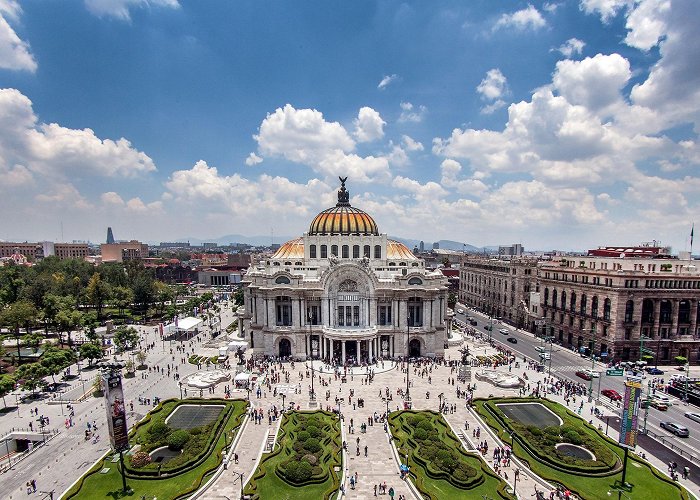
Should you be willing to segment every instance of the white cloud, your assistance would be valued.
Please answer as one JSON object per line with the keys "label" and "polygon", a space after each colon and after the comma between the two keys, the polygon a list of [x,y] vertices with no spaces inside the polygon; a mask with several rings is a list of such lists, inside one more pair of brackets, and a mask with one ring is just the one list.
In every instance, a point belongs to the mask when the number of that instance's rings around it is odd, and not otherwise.
{"label": "white cloud", "polygon": [[400,105],[402,111],[398,120],[401,123],[410,122],[417,123],[421,122],[424,118],[427,112],[427,107],[423,105],[416,107],[410,102],[401,102]]}
{"label": "white cloud", "polygon": [[476,89],[479,94],[481,94],[481,98],[485,100],[494,100],[498,99],[508,92],[507,79],[497,67],[493,69],[489,70]]}
{"label": "white cloud", "polygon": [[32,173],[24,165],[14,165],[10,168],[4,167],[0,165],[0,179],[2,179],[2,183],[0,183],[0,192],[2,189],[2,185],[9,188],[15,188],[32,184],[34,180]]}
{"label": "white cloud", "polygon": [[355,182],[367,183],[373,181],[387,181],[389,176],[389,163],[388,158],[381,156],[371,156],[362,157],[356,154],[345,154],[340,151],[335,151],[331,153],[318,164],[317,170],[328,178],[333,178],[339,176],[348,176]]}
{"label": "white cloud", "polygon": [[245,162],[246,165],[251,166],[256,165],[264,161],[263,160],[263,159],[253,152],[252,151],[246,159]]}
{"label": "white cloud", "polygon": [[149,8],[154,7],[179,8],[180,6],[177,0],[85,0],[85,5],[88,11],[94,15],[100,17],[112,17],[121,20],[130,21],[130,8],[135,7],[144,7]]}
{"label": "white cloud", "polygon": [[384,136],[384,132],[383,128],[386,123],[377,111],[369,107],[363,107],[358,111],[358,116],[354,121],[355,128],[354,135],[358,142],[370,142],[380,139]]}
{"label": "white cloud", "polygon": [[587,14],[599,13],[602,21],[606,23],[611,19],[616,16],[618,12],[633,4],[634,0],[580,0],[580,8]]}
{"label": "white cloud", "polygon": [[440,166],[441,176],[441,184],[445,187],[454,189],[459,193],[463,195],[469,195],[473,197],[480,198],[487,193],[489,189],[484,182],[474,176],[471,178],[460,178],[462,167],[460,163],[450,158],[443,160]]}
{"label": "white cloud", "polygon": [[562,4],[558,3],[545,2],[542,7],[544,11],[551,13],[554,13],[561,5]]}
{"label": "white cloud", "polygon": [[439,184],[432,181],[422,184],[415,180],[402,176],[398,176],[393,179],[392,184],[393,187],[410,193],[418,200],[431,201],[439,198],[443,198],[449,193]]}
{"label": "white cloud", "polygon": [[551,49],[559,52],[566,57],[569,58],[574,55],[580,55],[585,47],[585,42],[574,37],[575,38],[571,38],[565,42],[557,49]]}
{"label": "white cloud", "polygon": [[41,203],[50,204],[52,209],[55,210],[60,208],[86,210],[93,208],[91,203],[83,197],[77,189],[70,183],[60,183],[52,186],[47,192],[36,195],[35,200]]}
{"label": "white cloud", "polygon": [[530,29],[535,31],[546,26],[547,23],[538,10],[530,4],[527,8],[515,12],[510,14],[503,14],[494,25],[493,30],[496,30],[506,28],[514,28],[518,30],[526,30]]}
{"label": "white cloud", "polygon": [[0,68],[12,70],[22,70],[31,72],[35,72],[37,68],[37,64],[30,50],[29,44],[21,39],[7,21],[6,17],[16,21],[21,13],[21,9],[17,1],[10,0],[0,1]]}
{"label": "white cloud", "polygon": [[63,178],[78,172],[83,176],[97,175],[111,177],[133,177],[156,170],[154,163],[147,155],[134,149],[129,141],[124,138],[116,140],[98,138],[91,129],[69,129],[56,124],[39,123],[29,99],[16,89],[0,89],[0,165],[23,164],[29,171],[54,178]]}
{"label": "white cloud", "polygon": [[402,142],[406,150],[411,152],[416,151],[423,151],[424,147],[422,143],[416,141],[407,135],[402,135]]}
{"label": "white cloud", "polygon": [[666,17],[671,9],[671,2],[668,0],[645,0],[639,2],[629,14],[627,18],[626,27],[629,31],[624,41],[628,45],[646,51],[657,45],[657,44],[667,31],[666,21]]}
{"label": "white cloud", "polygon": [[394,74],[390,75],[388,75],[384,76],[377,86],[378,90],[383,90],[392,83],[396,81],[398,79],[398,75]]}
{"label": "white cloud", "polygon": [[106,205],[122,206],[125,204],[123,199],[120,195],[115,192],[104,192],[100,197],[102,203]]}

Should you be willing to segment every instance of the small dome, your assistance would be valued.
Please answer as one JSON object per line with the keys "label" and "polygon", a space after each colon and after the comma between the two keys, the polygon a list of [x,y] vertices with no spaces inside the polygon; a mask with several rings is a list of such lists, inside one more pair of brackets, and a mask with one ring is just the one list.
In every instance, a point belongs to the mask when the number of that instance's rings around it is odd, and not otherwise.
{"label": "small dome", "polygon": [[338,193],[338,202],[335,207],[332,207],[321,212],[313,219],[309,228],[308,235],[323,235],[327,234],[356,235],[379,235],[378,226],[372,217],[362,210],[352,207],[349,202],[349,193],[345,187],[345,180],[348,178],[340,178],[341,182],[341,187]]}

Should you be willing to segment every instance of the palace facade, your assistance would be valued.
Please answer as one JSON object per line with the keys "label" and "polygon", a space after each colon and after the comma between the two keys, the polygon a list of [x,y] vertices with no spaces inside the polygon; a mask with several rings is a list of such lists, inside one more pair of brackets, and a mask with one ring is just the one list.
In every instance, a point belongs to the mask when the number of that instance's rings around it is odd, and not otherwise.
{"label": "palace facade", "polygon": [[343,178],[336,206],[320,212],[312,221],[307,232],[299,238],[286,242],[270,258],[250,267],[243,280],[245,308],[243,329],[254,355],[287,357],[302,360],[310,358],[343,364],[370,363],[379,358],[406,357],[443,357],[449,323],[447,316],[448,281],[440,272],[426,270],[423,261],[419,259],[402,243],[389,239],[385,233],[380,233],[377,224],[368,213],[351,206]]}

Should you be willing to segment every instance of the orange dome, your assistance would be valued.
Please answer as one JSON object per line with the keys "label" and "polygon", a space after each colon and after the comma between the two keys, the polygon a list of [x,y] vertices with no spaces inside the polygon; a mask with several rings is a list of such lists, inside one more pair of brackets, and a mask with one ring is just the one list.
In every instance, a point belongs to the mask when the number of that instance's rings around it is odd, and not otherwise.
{"label": "orange dome", "polygon": [[345,180],[348,178],[340,178],[341,182],[341,188],[338,192],[338,202],[336,206],[325,210],[319,213],[312,221],[308,232],[309,235],[341,234],[342,235],[379,235],[378,226],[372,217],[365,212],[359,209],[351,207],[349,200],[349,193],[345,187]]}

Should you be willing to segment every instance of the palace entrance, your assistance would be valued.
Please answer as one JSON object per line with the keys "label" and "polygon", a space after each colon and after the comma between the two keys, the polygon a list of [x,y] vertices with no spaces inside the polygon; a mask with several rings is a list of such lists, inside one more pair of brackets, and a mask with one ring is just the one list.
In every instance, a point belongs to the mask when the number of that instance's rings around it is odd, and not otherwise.
{"label": "palace entrance", "polygon": [[416,358],[421,356],[421,351],[420,342],[418,339],[414,339],[409,342],[409,357],[412,358]]}
{"label": "palace entrance", "polygon": [[287,339],[281,339],[279,342],[279,357],[283,358],[286,357],[290,357],[291,355],[291,342]]}

